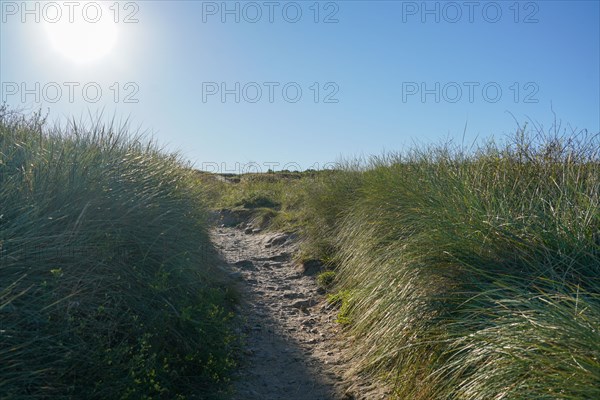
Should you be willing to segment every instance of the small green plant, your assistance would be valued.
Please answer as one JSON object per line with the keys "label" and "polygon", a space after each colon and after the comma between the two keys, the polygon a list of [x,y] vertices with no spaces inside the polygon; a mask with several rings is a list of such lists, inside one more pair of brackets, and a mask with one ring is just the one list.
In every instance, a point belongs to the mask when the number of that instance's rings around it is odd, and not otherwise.
{"label": "small green plant", "polygon": [[329,304],[339,307],[338,313],[337,317],[336,322],[342,325],[350,325],[352,321],[350,312],[351,292],[350,290],[341,290],[333,294],[330,294],[326,297]]}
{"label": "small green plant", "polygon": [[321,273],[317,276],[317,282],[320,287],[327,290],[332,288],[335,278],[336,275],[334,271],[329,270]]}

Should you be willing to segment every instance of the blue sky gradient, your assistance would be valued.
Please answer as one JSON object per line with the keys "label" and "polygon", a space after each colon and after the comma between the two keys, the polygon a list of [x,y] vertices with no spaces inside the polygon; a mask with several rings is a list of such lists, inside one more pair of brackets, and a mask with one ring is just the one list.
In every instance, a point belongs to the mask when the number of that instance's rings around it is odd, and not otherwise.
{"label": "blue sky gradient", "polygon": [[[242,171],[249,162],[289,169],[319,167],[336,159],[399,150],[415,144],[452,140],[469,143],[477,138],[502,137],[516,130],[515,118],[521,123],[531,119],[549,128],[555,113],[565,127],[600,132],[600,9],[598,1],[405,2],[401,1],[276,2],[241,2],[161,1],[103,2],[106,7],[119,8],[118,39],[109,54],[88,64],[78,64],[63,56],[50,44],[44,30],[44,14],[37,23],[31,15],[22,16],[13,6],[22,3],[1,1],[0,76],[2,101],[16,108],[49,110],[51,120],[64,121],[68,116],[83,117],[103,111],[104,118],[129,118],[133,126],[148,130],[170,150],[179,150],[200,169]],[[83,95],[80,88],[91,82],[103,92],[95,102]],[[65,88],[60,97],[42,89],[49,83]],[[71,100],[64,82],[80,83]],[[221,97],[223,86],[231,92]],[[224,14],[224,8],[240,12]],[[303,96],[295,98],[299,87]],[[29,94],[22,93],[23,83]],[[40,88],[36,99],[36,82]]]}

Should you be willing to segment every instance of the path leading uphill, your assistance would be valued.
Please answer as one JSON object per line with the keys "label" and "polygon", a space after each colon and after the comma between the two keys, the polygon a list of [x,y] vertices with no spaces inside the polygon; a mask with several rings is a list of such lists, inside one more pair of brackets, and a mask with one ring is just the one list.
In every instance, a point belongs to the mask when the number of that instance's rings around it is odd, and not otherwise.
{"label": "path leading uphill", "polygon": [[364,382],[349,382],[344,380],[345,370],[339,337],[339,327],[335,322],[336,312],[325,300],[315,281],[315,274],[320,270],[317,263],[298,265],[292,262],[292,255],[298,249],[294,235],[265,233],[247,228],[218,227],[212,230],[211,237],[228,265],[223,267],[238,282],[242,298],[239,313],[244,320],[240,329],[245,337],[245,356],[234,382],[236,400],[273,400],[368,399],[386,399],[386,394]]}

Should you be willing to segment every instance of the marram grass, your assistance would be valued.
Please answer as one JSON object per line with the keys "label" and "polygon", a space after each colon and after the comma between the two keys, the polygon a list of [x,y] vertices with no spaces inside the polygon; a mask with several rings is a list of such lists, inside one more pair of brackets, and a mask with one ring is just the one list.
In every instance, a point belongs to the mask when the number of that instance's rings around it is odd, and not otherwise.
{"label": "marram grass", "polygon": [[312,187],[307,206],[315,225],[307,230],[309,251],[317,251],[335,261],[337,289],[346,292],[344,314],[354,340],[353,355],[358,370],[389,381],[397,399],[600,399],[600,136],[583,133],[568,135],[526,134],[524,129],[504,144],[489,143],[468,152],[446,145],[417,149],[404,154],[373,158],[368,166],[349,168],[327,176]]}
{"label": "marram grass", "polygon": [[207,234],[204,211],[189,172],[176,156],[164,154],[143,138],[109,126],[95,125],[84,127],[74,124],[62,129],[47,128],[38,116],[24,118],[3,108],[0,112],[0,399],[87,398],[92,399],[191,398],[213,398],[222,388],[232,364],[232,335],[228,325],[230,296],[224,282],[219,280]]}

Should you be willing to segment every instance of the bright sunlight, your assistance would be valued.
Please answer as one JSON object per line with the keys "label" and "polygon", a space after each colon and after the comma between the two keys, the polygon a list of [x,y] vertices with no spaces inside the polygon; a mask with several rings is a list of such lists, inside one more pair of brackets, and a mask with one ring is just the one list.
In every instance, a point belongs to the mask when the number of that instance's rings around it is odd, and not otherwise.
{"label": "bright sunlight", "polygon": [[91,2],[86,8],[86,3],[82,3],[81,9],[76,9],[70,14],[47,16],[45,26],[47,35],[54,49],[70,60],[78,64],[84,64],[99,60],[110,53],[117,41],[117,26],[114,22],[108,9],[96,2]]}

